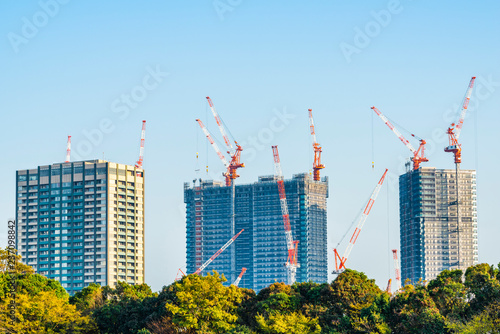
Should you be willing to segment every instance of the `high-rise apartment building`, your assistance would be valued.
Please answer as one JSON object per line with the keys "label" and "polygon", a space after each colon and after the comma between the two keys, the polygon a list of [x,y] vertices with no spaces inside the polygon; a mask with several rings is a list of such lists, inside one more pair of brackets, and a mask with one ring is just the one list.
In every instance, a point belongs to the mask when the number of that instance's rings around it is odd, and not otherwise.
{"label": "high-rise apartment building", "polygon": [[98,160],[59,163],[26,170],[18,170],[16,174],[16,193],[17,247],[23,261],[34,268],[36,272],[50,278],[58,280],[69,293],[73,294],[91,283],[113,286],[119,281],[125,281],[132,284],[144,283],[144,171],[131,166]]}
{"label": "high-rise apartment building", "polygon": [[[472,170],[459,170],[458,175],[458,190],[455,170],[439,169],[428,167],[422,167],[415,171],[410,171],[400,176],[399,182],[400,210],[400,235],[402,280],[408,279],[417,283],[419,279],[428,280],[434,279],[442,270],[460,269],[464,270],[468,267],[478,263],[476,182],[476,173]],[[457,216],[457,203],[459,211]],[[459,224],[456,223],[459,216]]]}
{"label": "high-rise apartment building", "polygon": [[[247,270],[240,283],[241,287],[259,290],[275,282],[287,282],[287,273],[285,265],[288,255],[277,182],[275,176],[262,176],[254,184],[235,185],[235,231],[245,230],[234,242],[235,260],[234,270],[231,270],[231,252],[229,248],[224,252],[206,268],[205,272],[217,271],[223,274],[231,284],[244,266]],[[290,179],[284,181],[291,226],[294,240],[298,240],[298,262],[301,266],[297,270],[297,282],[312,281],[322,283],[327,281],[327,211],[326,202],[328,195],[328,180],[325,176],[321,181],[313,181],[308,174],[299,174]],[[187,231],[187,273],[193,273],[231,238],[231,187],[224,186],[223,182],[209,181],[201,181],[198,185],[185,183],[184,196],[186,205]]]}

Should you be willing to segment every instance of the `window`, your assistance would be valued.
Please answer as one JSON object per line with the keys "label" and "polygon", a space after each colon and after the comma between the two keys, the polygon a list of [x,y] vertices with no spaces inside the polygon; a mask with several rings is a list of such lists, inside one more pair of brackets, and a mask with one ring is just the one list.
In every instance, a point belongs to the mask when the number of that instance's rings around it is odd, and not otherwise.
{"label": "window", "polygon": [[27,175],[18,175],[18,181],[27,181]]}

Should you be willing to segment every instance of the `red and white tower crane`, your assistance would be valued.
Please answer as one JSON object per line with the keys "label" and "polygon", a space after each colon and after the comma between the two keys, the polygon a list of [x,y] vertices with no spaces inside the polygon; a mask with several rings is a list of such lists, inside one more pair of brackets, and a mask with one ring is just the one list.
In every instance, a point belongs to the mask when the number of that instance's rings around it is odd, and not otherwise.
{"label": "red and white tower crane", "polygon": [[66,159],[65,161],[66,163],[70,162],[71,148],[71,136],[68,136],[67,142]]}
{"label": "red and white tower crane", "polygon": [[140,151],[139,158],[135,165],[136,168],[142,169],[144,154],[145,133],[145,131],[146,122],[144,119],[142,122],[141,138],[140,145]]}
{"label": "red and white tower crane", "polygon": [[457,269],[466,269],[461,267],[461,246],[460,231],[461,227],[460,206],[459,172],[461,160],[461,145],[458,141],[463,125],[463,124],[468,107],[474,84],[476,77],[472,77],[467,88],[465,96],[463,100],[459,119],[457,123],[452,123],[447,132],[449,139],[449,146],[444,149],[445,152],[450,152],[454,154],[455,170],[455,177],[457,193],[456,207],[457,227],[455,231],[457,234]]}
{"label": "red and white tower crane", "polygon": [[207,96],[206,98],[217,124],[225,143],[229,150],[228,153],[232,155],[234,153],[234,149],[229,139],[225,130],[221,119],[217,112],[211,99]]}
{"label": "red and white tower crane", "polygon": [[[221,160],[223,164],[226,168],[230,165],[229,164],[224,155],[223,155],[215,141],[213,139],[210,133],[200,119],[196,119],[196,120],[207,138],[209,142],[215,151],[218,156]],[[227,173],[223,175],[226,177],[226,181],[228,180],[228,176]]]}
{"label": "red and white tower crane", "polygon": [[[222,120],[217,112],[211,99],[207,96],[206,98],[221,134],[227,147],[227,152],[231,158],[228,164],[228,162],[213,140],[208,131],[201,121],[197,120],[212,146],[223,163],[226,169],[227,169],[224,175],[225,177],[226,186],[231,187],[231,202],[230,206],[231,214],[230,212],[231,222],[231,233],[235,234],[235,185],[234,180],[240,176],[237,173],[237,169],[241,168],[246,166],[240,161],[242,148],[235,139],[234,142],[236,149],[235,150],[228,136]],[[234,245],[231,249],[231,280],[233,280],[235,276],[235,252]]]}
{"label": "red and white tower crane", "polygon": [[456,123],[452,123],[447,132],[449,139],[449,146],[445,148],[445,152],[452,152],[454,155],[454,160],[455,164],[461,164],[461,144],[457,143],[463,126],[464,119],[468,108],[468,106],[476,77],[472,77],[468,86],[465,96],[463,100],[459,119]]}
{"label": "red and white tower crane", "polygon": [[242,148],[235,139],[234,142],[236,148],[235,150],[230,140],[224,127],[223,121],[217,112],[212,101],[210,97],[206,97],[206,98],[221,134],[227,147],[227,152],[230,156],[230,160],[229,164],[225,165],[227,171],[225,175],[226,179],[226,186],[231,186],[233,180],[240,176],[237,173],[237,169],[240,168],[245,167],[243,163],[240,162]]}
{"label": "red and white tower crane", "polygon": [[313,165],[313,179],[316,181],[320,181],[320,170],[326,167],[321,163],[321,157],[322,149],[319,143],[317,143],[313,118],[312,113],[312,109],[308,109],[309,113],[309,117],[310,129],[313,141],[314,158]]}
{"label": "red and white tower crane", "polygon": [[[342,257],[341,258],[336,248],[334,249],[335,259],[335,270],[331,273],[335,274],[339,274],[345,270],[345,264],[352,249],[368,216],[377,197],[386,176],[388,169],[386,169],[382,176],[371,195],[362,213],[359,218],[356,228]],[[338,243],[342,242],[342,240]]]}
{"label": "red and white tower crane", "polygon": [[234,282],[233,284],[234,286],[238,286],[240,282],[242,277],[246,271],[248,269],[244,267],[243,267],[241,272],[237,278]]}
{"label": "red and white tower crane", "polygon": [[272,146],[275,168],[275,175],[277,178],[277,182],[279,191],[280,203],[282,214],[285,230],[285,234],[288,253],[288,258],[286,263],[288,280],[288,284],[293,285],[296,280],[296,274],[297,268],[301,266],[297,263],[297,259],[298,245],[299,241],[294,241],[293,239],[289,216],[288,208],[286,200],[285,187],[284,188],[283,174],[281,168],[279,155],[277,146]]}
{"label": "red and white tower crane", "polygon": [[375,112],[401,141],[413,154],[413,156],[411,159],[413,163],[413,169],[418,170],[421,162],[427,162],[428,160],[424,155],[424,148],[426,141],[422,139],[417,137],[416,135],[412,134],[413,137],[417,138],[420,142],[419,148],[416,150],[410,143],[390,121],[375,107],[371,107]]}
{"label": "red and white tower crane", "polygon": [[400,267],[397,254],[397,249],[393,249],[392,251],[393,255],[394,265],[395,275],[396,287],[396,291],[398,291],[401,287],[401,280]]}
{"label": "red and white tower crane", "polygon": [[233,243],[236,239],[244,230],[243,228],[240,232],[235,235],[223,246],[208,260],[200,267],[193,273],[195,274],[199,274],[216,258],[227,248]]}

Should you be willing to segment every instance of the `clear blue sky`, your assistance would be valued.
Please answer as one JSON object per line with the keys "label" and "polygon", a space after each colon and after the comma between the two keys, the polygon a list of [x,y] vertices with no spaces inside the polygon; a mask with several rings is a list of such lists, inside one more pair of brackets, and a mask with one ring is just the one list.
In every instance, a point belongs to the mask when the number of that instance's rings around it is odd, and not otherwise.
{"label": "clear blue sky", "polygon": [[[498,205],[499,188],[497,144],[500,98],[500,20],[500,4],[496,1],[367,1],[352,3],[336,1],[254,1],[236,0],[119,2],[50,0],[18,2],[13,0],[0,2],[0,102],[3,176],[0,181],[0,222],[15,215],[15,170],[64,161],[67,135],[72,135],[74,152],[84,159],[102,158],[132,165],[138,158],[141,119],[147,119],[146,145],[144,166],[147,171],[146,200],[146,282],[156,290],[173,281],[178,267],[185,267],[185,222],[182,185],[196,177],[208,178],[204,172],[195,172],[208,162],[211,174],[220,179],[221,165],[194,120],[200,117],[217,137],[217,130],[204,97],[209,95],[235,138],[243,144],[245,168],[240,170],[240,183],[255,182],[258,175],[273,174],[271,145],[278,144],[285,176],[310,170],[313,158],[306,109],[313,108],[318,140],[323,146],[324,175],[331,177],[328,210],[329,270],[333,269],[333,249],[359,211],[385,168],[391,171],[389,182],[384,186],[348,262],[348,267],[365,272],[383,287],[393,272],[390,248],[399,248],[399,229],[397,177],[409,152],[371,112],[373,104],[393,120],[428,141],[429,166],[453,169],[452,156],[442,151],[447,142],[443,132],[455,118],[471,75],[479,77],[461,137],[464,169],[477,169],[480,262],[500,263]],[[109,123],[101,138],[95,133],[103,121]],[[6,246],[6,227],[0,231],[0,246]],[[134,92],[136,101],[121,100]],[[85,134],[93,134],[92,144]],[[375,156],[375,169],[370,165]]]}

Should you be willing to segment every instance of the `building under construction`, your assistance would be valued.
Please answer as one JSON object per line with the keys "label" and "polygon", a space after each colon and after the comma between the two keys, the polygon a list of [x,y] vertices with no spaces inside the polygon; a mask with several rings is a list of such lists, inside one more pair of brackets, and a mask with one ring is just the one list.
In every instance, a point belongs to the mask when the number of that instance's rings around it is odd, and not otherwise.
{"label": "building under construction", "polygon": [[[243,267],[247,269],[240,282],[239,286],[253,289],[257,291],[275,282],[287,282],[287,242],[284,234],[283,219],[278,188],[278,176],[260,176],[257,183],[249,184],[235,185],[234,225],[232,229],[231,200],[231,187],[222,182],[212,181],[198,181],[192,185],[184,183],[184,200],[186,204],[187,238],[187,273],[193,273],[229,239],[233,230],[237,231],[244,230],[231,246],[233,250],[224,252],[205,269],[206,273],[215,270],[228,278],[228,284],[233,283]],[[327,282],[327,214],[328,180],[326,176],[315,182],[309,174],[298,174],[284,181],[289,218],[294,240],[298,241],[296,282],[312,281],[320,283]]]}
{"label": "building under construction", "polygon": [[[477,215],[476,192],[476,172],[472,170],[463,170],[439,169],[431,167],[421,167],[417,170],[412,170],[399,177],[401,264],[403,283],[407,278],[416,283],[421,279],[428,281],[435,278],[443,270],[460,269],[464,271],[468,267],[478,263]],[[458,174],[458,190],[456,176]]]}

